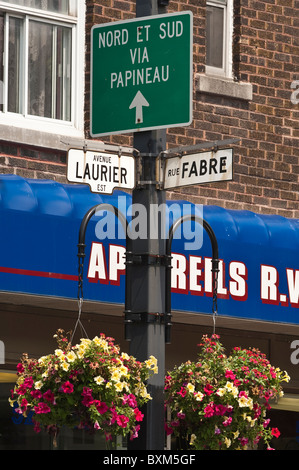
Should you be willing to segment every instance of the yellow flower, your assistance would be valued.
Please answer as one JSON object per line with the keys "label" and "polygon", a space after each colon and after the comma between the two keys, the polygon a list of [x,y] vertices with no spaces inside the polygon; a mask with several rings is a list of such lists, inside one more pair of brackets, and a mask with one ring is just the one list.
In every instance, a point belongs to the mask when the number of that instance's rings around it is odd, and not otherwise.
{"label": "yellow flower", "polygon": [[102,339],[97,337],[97,336],[93,338],[93,341],[95,344],[100,346],[102,341]]}
{"label": "yellow flower", "polygon": [[144,398],[151,398],[147,391],[146,386],[142,383],[138,383],[136,387],[135,388],[135,394],[138,395],[139,395]]}
{"label": "yellow flower", "polygon": [[40,389],[41,388],[43,384],[42,381],[38,381],[34,384],[34,388],[36,389]]}
{"label": "yellow flower", "polygon": [[195,395],[194,394],[196,400],[198,401],[202,401],[202,400],[204,396],[204,394],[200,392],[196,392]]}
{"label": "yellow flower", "polygon": [[79,359],[83,358],[85,353],[85,349],[87,348],[83,347],[82,348],[80,347],[77,352],[77,355]]}
{"label": "yellow flower", "polygon": [[59,357],[60,358],[64,356],[64,352],[60,349],[56,349],[55,351],[55,355]]}
{"label": "yellow flower", "polygon": [[64,371],[68,371],[69,367],[69,364],[67,362],[63,362],[61,365],[61,367]]}
{"label": "yellow flower", "polygon": [[10,404],[11,407],[14,407],[14,403],[16,401],[10,398],[8,400]]}
{"label": "yellow flower", "polygon": [[89,346],[91,342],[91,340],[86,338],[83,338],[80,340],[81,344],[82,344],[86,346]]}
{"label": "yellow flower", "polygon": [[288,372],[284,372],[285,375],[284,376],[282,379],[284,381],[289,382],[290,380],[290,376],[286,373]]}
{"label": "yellow flower", "polygon": [[117,369],[112,369],[111,380],[116,381],[114,382],[118,382],[120,380],[121,374],[119,370]]}
{"label": "yellow flower", "polygon": [[227,448],[231,446],[231,439],[230,439],[226,437],[225,436],[224,442]]}
{"label": "yellow flower", "polygon": [[228,392],[232,393],[234,397],[237,397],[238,393],[238,391],[237,386],[236,388],[232,382],[227,382],[225,386],[225,388]]}
{"label": "yellow flower", "polygon": [[130,358],[128,354],[123,352],[121,355],[121,358],[127,360],[131,359]]}
{"label": "yellow flower", "polygon": [[157,365],[157,359],[153,356],[151,355],[149,359],[145,361],[145,363],[148,368],[152,370],[153,370],[156,374],[158,370]]}
{"label": "yellow flower", "polygon": [[70,363],[75,361],[77,357],[76,354],[72,351],[70,351],[66,356],[67,361],[70,362]]}
{"label": "yellow flower", "polygon": [[98,376],[94,378],[94,381],[99,385],[101,385],[105,380],[103,377],[99,376]]}
{"label": "yellow flower", "polygon": [[108,343],[105,339],[101,338],[99,338],[96,336],[93,340],[93,341],[97,346],[101,347],[104,351],[108,351],[109,347]]}
{"label": "yellow flower", "polygon": [[232,382],[227,382],[225,386],[225,389],[229,391],[231,391],[233,389],[234,385]]}
{"label": "yellow flower", "polygon": [[127,376],[128,374],[128,368],[123,365],[119,367],[118,370],[121,376],[122,375]]}
{"label": "yellow flower", "polygon": [[247,398],[244,396],[243,396],[239,398],[238,402],[240,407],[249,407],[251,410],[253,406],[253,402],[251,398]]}
{"label": "yellow flower", "polygon": [[226,389],[224,388],[219,388],[216,392],[216,393],[218,396],[222,396],[226,393]]}
{"label": "yellow flower", "polygon": [[193,384],[189,383],[188,383],[186,388],[187,388],[190,393],[194,393],[195,388]]}
{"label": "yellow flower", "polygon": [[192,445],[193,445],[195,440],[196,440],[196,435],[194,434],[192,434],[190,438],[190,440],[189,444]]}
{"label": "yellow flower", "polygon": [[119,392],[121,392],[123,388],[123,386],[121,382],[116,382],[114,385],[116,390]]}
{"label": "yellow flower", "polygon": [[43,365],[45,365],[46,362],[48,358],[48,356],[43,356],[39,358],[38,361],[40,363]]}

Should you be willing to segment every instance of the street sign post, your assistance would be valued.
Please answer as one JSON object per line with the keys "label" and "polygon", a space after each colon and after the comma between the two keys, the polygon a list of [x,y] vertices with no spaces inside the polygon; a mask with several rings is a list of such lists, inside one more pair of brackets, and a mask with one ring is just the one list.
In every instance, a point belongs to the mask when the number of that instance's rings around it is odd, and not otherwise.
{"label": "street sign post", "polygon": [[187,11],[178,13],[152,16],[94,26],[92,29],[91,60],[91,136],[95,137],[112,134],[134,132],[189,125],[192,120],[193,22],[192,12]]}
{"label": "street sign post", "polygon": [[81,149],[71,149],[68,151],[67,172],[67,179],[71,182],[89,184],[91,191],[97,193],[112,194],[115,188],[129,189],[133,189],[135,185],[135,160],[133,156],[119,155],[93,151],[85,151]]}
{"label": "street sign post", "polygon": [[164,189],[167,189],[191,185],[216,182],[232,180],[233,176],[233,149],[220,149],[216,151],[211,151],[174,157],[166,159],[165,163],[163,183]]}

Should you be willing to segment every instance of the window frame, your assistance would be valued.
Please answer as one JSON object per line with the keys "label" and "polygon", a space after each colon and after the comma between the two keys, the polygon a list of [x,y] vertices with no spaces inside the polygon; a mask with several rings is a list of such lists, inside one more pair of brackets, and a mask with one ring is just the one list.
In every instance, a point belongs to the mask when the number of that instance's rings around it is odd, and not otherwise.
{"label": "window frame", "polygon": [[211,66],[206,64],[205,69],[207,75],[215,76],[221,78],[233,79],[232,49],[233,39],[233,0],[227,0],[226,6],[223,2],[216,0],[207,0],[206,6],[209,6],[221,8],[224,10],[223,24],[223,64],[222,68],[218,67]]}
{"label": "window frame", "polygon": [[[76,17],[48,11],[34,9],[18,5],[9,4],[0,0],[0,11],[4,13],[4,19],[5,23],[9,21],[9,17],[18,17],[24,20],[25,39],[23,47],[23,65],[24,75],[26,78],[23,93],[22,113],[9,112],[7,109],[8,104],[7,100],[8,82],[8,28],[4,27],[4,48],[3,101],[3,111],[0,112],[0,125],[6,125],[44,132],[81,137],[84,132],[84,86],[85,40],[85,7],[84,2],[78,2]],[[71,38],[72,42],[71,59],[71,78],[72,82],[71,89],[71,120],[67,121],[28,114],[28,46],[28,28],[30,19],[48,24],[62,26],[71,28]]]}

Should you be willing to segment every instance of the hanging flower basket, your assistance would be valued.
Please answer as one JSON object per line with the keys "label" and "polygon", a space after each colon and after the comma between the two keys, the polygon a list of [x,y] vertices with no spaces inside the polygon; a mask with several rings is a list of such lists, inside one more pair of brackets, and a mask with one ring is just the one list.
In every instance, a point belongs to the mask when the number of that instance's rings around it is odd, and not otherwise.
{"label": "hanging flower basket", "polygon": [[151,399],[146,387],[146,382],[151,375],[157,372],[157,360],[152,355],[146,362],[139,362],[133,357],[125,353],[121,353],[113,338],[106,337],[102,334],[92,340],[82,338],[79,344],[72,346],[61,329],[55,336],[59,345],[54,353],[37,359],[30,359],[25,354],[17,367],[18,373],[18,379],[9,401],[12,407],[17,402],[16,411],[26,417],[29,411],[34,411],[33,420],[35,424],[35,431],[39,432],[43,426],[51,433],[56,433],[63,426],[70,428],[77,428],[104,432],[107,440],[117,435],[129,435],[132,440],[137,437],[143,415],[139,409]]}
{"label": "hanging flower basket", "polygon": [[271,449],[270,442],[273,437],[278,437],[280,433],[278,429],[269,427],[270,420],[266,418],[266,414],[270,407],[270,401],[275,400],[283,394],[281,383],[290,379],[287,373],[273,367],[262,353],[256,349],[242,349],[238,347],[234,348],[230,356],[224,355],[224,349],[216,334],[211,337],[203,336],[197,361],[193,362],[188,361],[173,369],[166,377],[165,385],[166,403],[171,411],[171,418],[166,424],[166,433],[175,435],[186,448],[200,450],[241,450],[254,449],[259,442],[265,444],[267,449]]}

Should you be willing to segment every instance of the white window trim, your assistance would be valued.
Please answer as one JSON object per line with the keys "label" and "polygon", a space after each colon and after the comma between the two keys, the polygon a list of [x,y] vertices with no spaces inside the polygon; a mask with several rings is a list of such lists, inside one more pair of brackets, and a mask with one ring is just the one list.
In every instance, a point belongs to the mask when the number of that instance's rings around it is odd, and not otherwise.
{"label": "white window trim", "polygon": [[[47,133],[56,135],[76,137],[80,138],[84,137],[84,88],[85,76],[84,78],[85,62],[85,2],[78,1],[78,13],[76,18],[64,15],[28,8],[21,6],[13,5],[0,1],[0,10],[15,16],[28,15],[32,18],[37,18],[70,25],[73,24],[72,33],[72,77],[73,81],[72,86],[72,90],[76,90],[72,93],[72,121],[68,122],[35,116],[31,116],[8,112],[0,113],[0,129],[1,135],[5,135],[5,128],[10,127],[19,128],[19,133],[16,128],[14,134],[20,134],[18,141],[22,141],[25,129],[29,131],[31,136],[33,131]],[[4,93],[6,92],[5,85],[8,79],[4,80]]]}
{"label": "white window trim", "polygon": [[214,67],[206,65],[205,71],[207,75],[225,78],[229,79],[233,79],[233,59],[232,55],[233,35],[233,21],[234,17],[233,12],[233,0],[227,0],[227,5],[225,6],[212,0],[208,0],[207,5],[224,8],[224,49],[223,66],[222,68]]}

